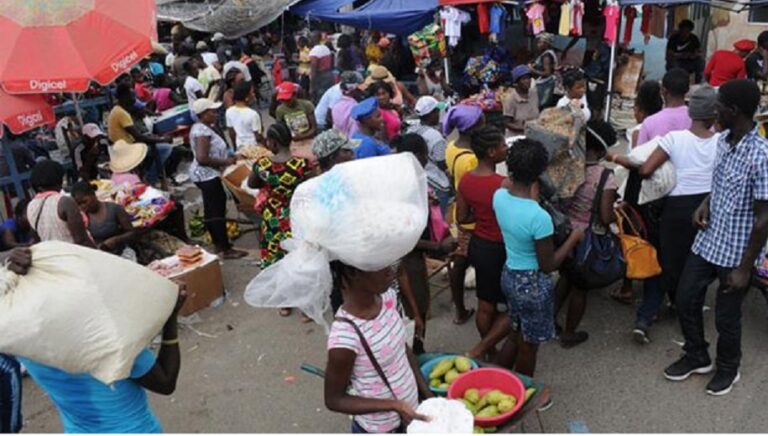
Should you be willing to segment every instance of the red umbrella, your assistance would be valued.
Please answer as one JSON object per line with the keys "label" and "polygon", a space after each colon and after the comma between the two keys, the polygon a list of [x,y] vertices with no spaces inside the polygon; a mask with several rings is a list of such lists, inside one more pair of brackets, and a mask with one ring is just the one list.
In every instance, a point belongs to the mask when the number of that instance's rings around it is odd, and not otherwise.
{"label": "red umbrella", "polygon": [[9,93],[83,92],[87,90],[89,82],[93,80],[103,85],[107,84],[152,52],[151,40],[156,39],[156,0],[0,0],[0,61],[0,84]]}
{"label": "red umbrella", "polygon": [[46,101],[42,95],[10,95],[0,90],[0,138],[3,133],[2,125],[4,124],[15,134],[20,134],[26,131],[45,125],[52,125],[56,123],[56,118],[53,109]]}

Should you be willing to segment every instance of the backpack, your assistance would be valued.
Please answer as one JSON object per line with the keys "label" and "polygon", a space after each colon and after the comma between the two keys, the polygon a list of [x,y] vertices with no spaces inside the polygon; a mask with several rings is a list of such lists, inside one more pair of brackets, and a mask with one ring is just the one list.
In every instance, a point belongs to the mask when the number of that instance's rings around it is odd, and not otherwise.
{"label": "backpack", "polygon": [[621,245],[619,239],[609,230],[602,234],[594,232],[594,225],[599,213],[602,194],[611,170],[604,168],[593,202],[591,213],[590,224],[585,233],[585,238],[574,250],[572,260],[565,266],[569,281],[578,288],[587,290],[605,287],[623,278],[626,272],[626,264],[623,257]]}

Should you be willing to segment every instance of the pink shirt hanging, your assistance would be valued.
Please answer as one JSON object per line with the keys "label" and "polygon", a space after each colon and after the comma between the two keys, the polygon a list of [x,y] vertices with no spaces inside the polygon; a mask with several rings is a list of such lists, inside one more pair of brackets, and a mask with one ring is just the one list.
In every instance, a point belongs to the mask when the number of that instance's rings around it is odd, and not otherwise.
{"label": "pink shirt hanging", "polygon": [[574,36],[581,36],[583,33],[583,25],[584,5],[583,1],[579,0],[573,0],[571,7],[571,28],[572,26],[571,33]]}
{"label": "pink shirt hanging", "polygon": [[545,27],[543,15],[546,7],[539,3],[535,3],[530,6],[526,14],[531,24],[534,35],[537,35],[545,30]]}
{"label": "pink shirt hanging", "polygon": [[604,7],[603,14],[605,17],[605,29],[604,38],[607,43],[612,44],[616,41],[617,35],[617,31],[620,9],[618,5],[609,5]]}

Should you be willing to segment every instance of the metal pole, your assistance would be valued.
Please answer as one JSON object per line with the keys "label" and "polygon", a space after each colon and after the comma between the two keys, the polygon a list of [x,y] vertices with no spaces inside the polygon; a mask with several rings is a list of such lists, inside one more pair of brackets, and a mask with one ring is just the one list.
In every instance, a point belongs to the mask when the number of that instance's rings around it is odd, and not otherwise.
{"label": "metal pole", "polygon": [[620,31],[621,25],[621,18],[623,14],[623,7],[620,6],[619,13],[619,22],[616,30],[617,34],[616,34],[611,48],[609,72],[607,87],[607,92],[606,105],[604,119],[605,122],[609,122],[611,108],[612,98],[613,78],[615,70],[615,63],[616,53]]}
{"label": "metal pole", "polygon": [[74,93],[71,93],[71,94],[73,101],[76,114],[76,117],[81,129],[84,124],[82,113],[82,111],[79,104],[78,95]]}

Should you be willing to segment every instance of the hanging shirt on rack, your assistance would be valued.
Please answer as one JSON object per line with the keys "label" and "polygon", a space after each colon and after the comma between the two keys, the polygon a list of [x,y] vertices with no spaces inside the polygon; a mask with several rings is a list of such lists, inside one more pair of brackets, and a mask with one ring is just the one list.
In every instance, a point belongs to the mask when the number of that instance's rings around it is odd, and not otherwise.
{"label": "hanging shirt on rack", "polygon": [[559,25],[559,34],[563,36],[569,36],[571,32],[571,6],[568,0],[565,0],[561,6],[560,20]]}
{"label": "hanging shirt on rack", "polygon": [[650,34],[656,37],[661,39],[665,38],[665,34],[667,11],[665,8],[658,6],[653,5],[651,11]]}
{"label": "hanging shirt on rack", "polygon": [[478,25],[480,34],[484,35],[490,33],[489,14],[488,7],[487,3],[479,3],[477,6],[477,11]]}
{"label": "hanging shirt on rack", "polygon": [[544,17],[543,18],[545,7],[539,3],[535,3],[529,7],[526,13],[532,27],[533,34],[537,35],[545,30]]}
{"label": "hanging shirt on rack", "polygon": [[624,15],[626,19],[625,24],[624,33],[622,41],[623,44],[628,45],[630,44],[632,37],[634,21],[637,16],[637,9],[633,6],[629,6],[625,8]]}
{"label": "hanging shirt on rack", "polygon": [[497,35],[497,40],[501,42],[504,38],[506,18],[508,14],[505,8],[499,4],[494,4],[491,8],[489,13],[490,17],[490,32]]}
{"label": "hanging shirt on rack", "polygon": [[652,9],[651,5],[643,5],[642,8],[642,14],[641,25],[640,29],[642,34],[646,37],[650,35],[650,27],[652,15]]}
{"label": "hanging shirt on rack", "polygon": [[620,11],[618,5],[608,5],[604,7],[603,14],[605,18],[605,27],[604,38],[607,43],[612,44],[616,41],[617,35],[617,29]]}
{"label": "hanging shirt on rack", "polygon": [[581,0],[573,0],[571,7],[571,28],[572,26],[571,33],[574,36],[581,36],[583,32],[583,26],[582,26],[585,7],[584,6],[584,2]]}
{"label": "hanging shirt on rack", "polygon": [[439,13],[443,24],[443,29],[451,47],[456,47],[461,36],[461,31],[462,25],[468,23],[471,19],[470,15],[466,12],[453,7],[447,6]]}

